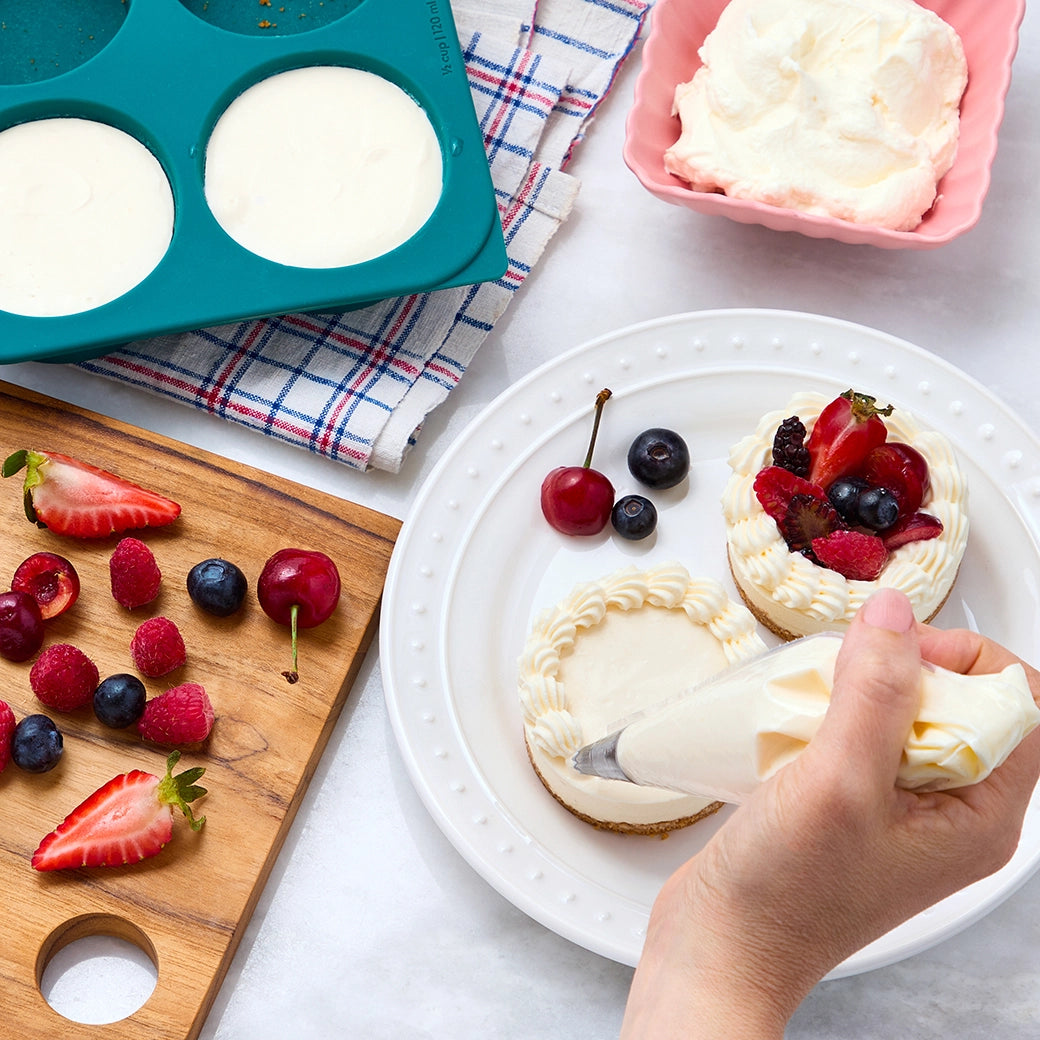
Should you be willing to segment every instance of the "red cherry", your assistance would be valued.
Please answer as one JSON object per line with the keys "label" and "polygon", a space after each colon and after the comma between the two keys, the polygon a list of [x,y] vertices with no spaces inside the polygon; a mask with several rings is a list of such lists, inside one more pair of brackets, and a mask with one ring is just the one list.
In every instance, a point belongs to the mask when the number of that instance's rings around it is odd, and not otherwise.
{"label": "red cherry", "polygon": [[72,563],[60,555],[49,552],[38,552],[23,561],[16,570],[11,585],[12,590],[27,593],[36,600],[44,620],[56,617],[72,606],[80,593],[80,580]]}
{"label": "red cherry", "polygon": [[872,486],[888,488],[899,502],[901,516],[910,516],[918,510],[930,486],[927,462],[918,450],[905,443],[889,441],[869,451],[865,459],[859,475]]}
{"label": "red cherry", "polygon": [[18,591],[0,592],[0,656],[14,662],[26,661],[38,651],[44,640],[44,624],[37,602],[31,595]]}
{"label": "red cherry", "polygon": [[609,521],[614,501],[614,487],[605,475],[591,468],[591,463],[603,407],[611,395],[610,389],[602,389],[596,397],[594,422],[587,454],[583,465],[558,467],[546,476],[541,486],[540,501],[543,514],[553,528],[567,535],[594,535],[603,530]]}
{"label": "red cherry", "polygon": [[339,601],[341,586],[339,574],[334,562],[324,553],[301,549],[287,548],[278,551],[267,560],[257,580],[257,597],[262,608],[275,622],[291,627],[292,669],[282,674],[292,683],[298,681],[297,660],[297,633],[299,628],[310,628],[322,623],[331,615]]}

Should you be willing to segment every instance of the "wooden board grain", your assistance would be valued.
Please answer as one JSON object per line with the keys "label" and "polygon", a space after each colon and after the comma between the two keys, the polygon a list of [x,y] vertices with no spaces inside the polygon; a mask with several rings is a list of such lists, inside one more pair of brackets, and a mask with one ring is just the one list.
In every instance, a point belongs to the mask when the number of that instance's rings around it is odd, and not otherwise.
{"label": "wooden board grain", "polygon": [[[165,578],[158,601],[130,613],[118,605],[109,592],[108,559],[119,537],[92,542],[63,538],[29,524],[22,509],[21,476],[0,481],[0,586],[7,589],[17,564],[37,550],[50,550],[70,558],[82,579],[82,593],[72,610],[48,623],[46,644],[69,641],[89,653],[103,676],[133,669],[128,646],[136,626],[149,616],[168,615],[182,629],[188,650],[188,664],[161,680],[145,680],[150,696],[181,681],[200,681],[212,699],[218,721],[205,748],[185,753],[180,766],[205,765],[208,796],[198,805],[208,821],[197,834],[178,818],[172,842],[155,858],[131,867],[40,873],[30,868],[30,856],[41,838],[89,793],[113,776],[135,767],[162,774],[167,751],[144,743],[133,731],[112,731],[98,723],[89,707],[66,715],[45,710],[30,690],[28,664],[0,660],[0,695],[20,717],[40,710],[52,715],[64,733],[65,753],[57,768],[43,775],[26,774],[11,763],[0,776],[0,876],[6,913],[0,955],[0,1001],[7,1036],[96,1040],[99,1027],[70,1022],[48,1006],[38,987],[43,968],[56,949],[87,934],[111,934],[137,942],[157,964],[157,987],[142,1009],[103,1030],[106,1040],[190,1040],[197,1037],[375,631],[381,591],[400,521],[337,498],[0,382],[0,459],[20,448],[66,452],[166,494],[183,505],[183,515],[167,528],[134,532],[152,548]],[[255,601],[255,581],[267,556],[285,546],[321,549],[338,563],[343,584],[342,600],[332,619],[300,636],[300,681],[292,686],[280,675],[290,661],[288,631],[269,620]],[[251,583],[246,606],[232,618],[215,619],[196,608],[186,593],[185,576],[194,562],[221,555],[237,562]]]}

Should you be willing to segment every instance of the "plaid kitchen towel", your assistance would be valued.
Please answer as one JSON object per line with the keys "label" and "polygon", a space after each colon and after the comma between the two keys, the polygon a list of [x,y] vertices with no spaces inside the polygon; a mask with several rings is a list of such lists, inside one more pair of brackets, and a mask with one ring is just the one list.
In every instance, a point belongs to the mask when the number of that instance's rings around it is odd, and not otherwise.
{"label": "plaid kitchen towel", "polygon": [[371,468],[397,472],[431,410],[445,400],[574,203],[580,183],[563,169],[638,36],[650,4],[639,0],[456,0],[452,5],[478,120],[482,129],[506,243],[508,269],[497,281],[401,297],[345,313],[284,315],[132,343],[116,353],[80,364],[87,370],[132,384],[363,470]]}

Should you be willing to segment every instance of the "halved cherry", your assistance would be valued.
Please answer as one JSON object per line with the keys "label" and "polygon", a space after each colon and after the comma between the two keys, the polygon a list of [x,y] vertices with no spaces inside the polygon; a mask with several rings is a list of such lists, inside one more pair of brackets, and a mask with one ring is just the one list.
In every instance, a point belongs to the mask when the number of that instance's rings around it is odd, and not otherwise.
{"label": "halved cherry", "polygon": [[918,512],[902,518],[892,527],[881,533],[884,544],[889,551],[893,551],[903,545],[914,541],[927,540],[939,537],[943,531],[943,524],[936,516],[922,512]]}
{"label": "halved cherry", "polygon": [[80,589],[80,580],[74,566],[68,559],[52,552],[38,552],[23,561],[16,570],[11,585],[12,590],[28,594],[36,600],[44,621],[56,617],[71,607],[78,597]]}
{"label": "halved cherry", "polygon": [[901,516],[908,516],[917,512],[930,486],[927,462],[918,450],[902,442],[888,441],[869,452],[857,474],[871,486],[886,488],[893,493],[899,502]]}

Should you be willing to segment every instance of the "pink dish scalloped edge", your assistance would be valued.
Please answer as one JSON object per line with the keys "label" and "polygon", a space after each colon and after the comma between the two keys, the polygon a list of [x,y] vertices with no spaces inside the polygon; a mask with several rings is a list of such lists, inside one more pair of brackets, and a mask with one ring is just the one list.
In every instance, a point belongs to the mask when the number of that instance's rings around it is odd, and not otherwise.
{"label": "pink dish scalloped edge", "polygon": [[627,118],[623,156],[627,165],[647,190],[663,201],[705,213],[721,214],[741,223],[757,223],[778,231],[796,231],[808,236],[888,248],[928,249],[947,243],[978,223],[989,184],[1020,27],[1025,11],[1025,0],[921,0],[922,5],[936,12],[958,32],[964,45],[970,80],[962,101],[960,143],[954,165],[940,182],[936,202],[918,227],[908,233],[803,213],[758,202],[730,198],[722,194],[696,191],[664,169],[663,152],[679,137],[680,123],[671,113],[675,85],[689,80],[701,63],[697,52],[707,34],[713,29],[728,0],[657,0],[652,10],[632,107]]}

